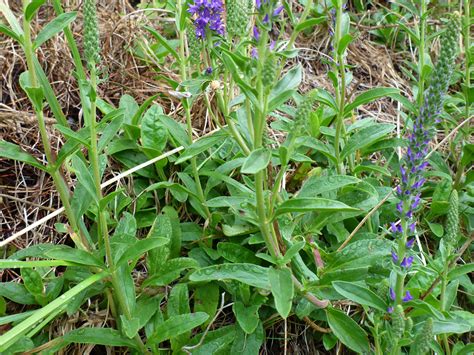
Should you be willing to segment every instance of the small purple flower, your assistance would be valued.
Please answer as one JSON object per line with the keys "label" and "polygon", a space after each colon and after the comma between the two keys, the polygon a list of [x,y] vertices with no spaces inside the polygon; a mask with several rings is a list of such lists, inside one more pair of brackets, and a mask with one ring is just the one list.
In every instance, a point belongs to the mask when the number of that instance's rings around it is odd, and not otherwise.
{"label": "small purple flower", "polygon": [[206,73],[207,75],[211,75],[213,72],[213,71],[212,67],[208,67],[207,69],[206,67]]}
{"label": "small purple flower", "polygon": [[416,209],[419,205],[420,201],[421,201],[420,194],[417,194],[414,199],[412,206],[412,209]]}
{"label": "small purple flower", "polygon": [[262,1],[260,0],[256,0],[256,5],[257,9],[261,9],[260,8],[262,4]]}
{"label": "small purple flower", "polygon": [[395,300],[396,295],[395,294],[394,290],[391,288],[389,290],[391,300]]}
{"label": "small purple flower", "polygon": [[223,6],[222,0],[194,0],[194,3],[190,4],[188,11],[191,14],[195,16],[194,24],[196,29],[196,37],[202,39],[206,38],[207,30],[208,29],[215,32],[220,35],[224,35],[224,25],[222,20]]}
{"label": "small purple flower", "polygon": [[402,189],[400,185],[397,185],[396,189],[397,195],[400,195],[398,196],[402,195]]}
{"label": "small purple flower", "polygon": [[410,210],[406,213],[406,215],[408,218],[412,218],[413,216],[413,212],[414,211]]}
{"label": "small purple flower", "polygon": [[387,308],[387,312],[389,313],[393,313],[394,309],[395,308],[391,306]]}
{"label": "small purple flower", "polygon": [[269,16],[270,15],[266,14],[263,19],[262,21],[264,24],[268,24],[269,22]]}
{"label": "small purple flower", "polygon": [[258,30],[257,26],[254,26],[253,31],[253,35],[255,40],[258,41],[260,37],[260,34]]}
{"label": "small purple flower", "polygon": [[273,51],[274,50],[276,45],[276,41],[275,40],[271,40],[269,47],[270,51]]}
{"label": "small purple flower", "polygon": [[403,302],[407,302],[414,299],[413,298],[413,297],[407,289],[405,296],[402,298]]}
{"label": "small purple flower", "polygon": [[399,259],[397,254],[395,253],[397,252],[392,251],[391,253],[392,259],[395,264],[397,263]]}
{"label": "small purple flower", "polygon": [[403,211],[403,203],[401,200],[397,205],[396,207],[398,212],[402,213]]}
{"label": "small purple flower", "polygon": [[273,15],[275,17],[280,15],[284,8],[285,7],[281,5],[281,6],[278,7],[274,10]]}
{"label": "small purple flower", "polygon": [[416,222],[414,222],[409,225],[409,230],[413,233],[415,230],[416,226]]}
{"label": "small purple flower", "polygon": [[405,268],[410,268],[413,262],[414,258],[413,256],[408,256],[410,257],[404,257],[400,265]]}
{"label": "small purple flower", "polygon": [[392,233],[401,233],[403,230],[401,225],[393,222],[391,222],[390,225],[391,225],[391,229]]}
{"label": "small purple flower", "polygon": [[251,57],[255,59],[259,58],[258,57],[258,52],[257,48],[253,47],[251,50]]}
{"label": "small purple flower", "polygon": [[408,248],[412,248],[414,244],[415,240],[415,238],[412,238],[408,240],[406,244],[407,249]]}

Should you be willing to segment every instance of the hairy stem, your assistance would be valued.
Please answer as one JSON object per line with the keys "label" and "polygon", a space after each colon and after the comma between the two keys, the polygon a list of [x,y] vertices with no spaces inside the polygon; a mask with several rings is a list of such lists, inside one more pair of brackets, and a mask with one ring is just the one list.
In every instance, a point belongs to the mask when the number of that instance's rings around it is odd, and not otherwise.
{"label": "hairy stem", "polygon": [[[60,196],[61,201],[65,209],[66,215],[73,231],[71,237],[76,245],[82,249],[88,249],[90,248],[86,239],[81,233],[73,211],[70,204],[70,191],[59,170],[61,168],[55,165],[55,158],[52,151],[49,135],[46,128],[43,111],[35,108],[36,117],[37,117],[40,134],[45,153],[53,180]],[[24,16],[23,20],[24,42],[24,51],[29,75],[30,85],[33,87],[39,87],[35,69],[33,47],[32,45],[30,23]],[[24,10],[28,6],[29,2],[28,0],[23,0]]]}

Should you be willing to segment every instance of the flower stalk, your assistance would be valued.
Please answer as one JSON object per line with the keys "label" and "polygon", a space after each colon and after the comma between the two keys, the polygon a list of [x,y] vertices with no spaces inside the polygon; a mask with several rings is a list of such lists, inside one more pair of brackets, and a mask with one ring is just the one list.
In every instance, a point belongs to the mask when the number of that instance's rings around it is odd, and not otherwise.
{"label": "flower stalk", "polygon": [[[435,125],[438,121],[443,105],[443,100],[448,88],[456,56],[456,49],[458,34],[458,17],[454,16],[450,21],[441,39],[442,49],[433,75],[424,96],[423,103],[418,116],[414,122],[406,153],[400,163],[400,184],[397,188],[396,194],[399,200],[397,207],[399,222],[391,224],[391,232],[398,240],[398,246],[396,251],[392,252],[392,259],[395,266],[396,280],[394,289],[390,289],[390,296],[396,306],[400,306],[404,302],[413,299],[409,291],[404,289],[405,278],[415,258],[409,252],[414,243],[414,239],[407,239],[415,232],[416,224],[415,215],[421,203],[421,189],[425,181],[424,172],[428,165],[427,159],[428,151],[428,146],[435,132]],[[393,310],[392,306],[389,311]]]}

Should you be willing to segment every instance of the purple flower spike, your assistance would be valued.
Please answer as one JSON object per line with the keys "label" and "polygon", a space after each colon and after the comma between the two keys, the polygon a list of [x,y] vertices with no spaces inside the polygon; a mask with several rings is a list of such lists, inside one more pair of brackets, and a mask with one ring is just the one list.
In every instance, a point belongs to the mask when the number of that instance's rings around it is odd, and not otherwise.
{"label": "purple flower spike", "polygon": [[407,249],[408,248],[412,248],[414,244],[415,240],[415,238],[412,238],[408,240],[406,244]]}
{"label": "purple flower spike", "polygon": [[395,294],[394,290],[391,288],[389,290],[391,300],[395,300],[396,295]]}
{"label": "purple flower spike", "polygon": [[396,263],[397,263],[399,259],[397,254],[395,253],[397,252],[392,251],[391,253],[393,262]]}
{"label": "purple flower spike", "polygon": [[407,302],[414,299],[413,298],[413,297],[407,289],[406,294],[403,298],[402,297],[403,302]]}
{"label": "purple flower spike", "polygon": [[274,10],[273,15],[275,17],[280,15],[284,8],[285,7],[281,5],[281,6],[278,7]]}
{"label": "purple flower spike", "polygon": [[220,35],[224,35],[224,25],[222,20],[223,6],[222,0],[194,0],[194,3],[190,4],[188,11],[191,14],[195,16],[194,25],[196,29],[196,37],[202,39],[206,37],[206,30],[208,29],[213,31]]}
{"label": "purple flower spike", "polygon": [[410,257],[404,257],[400,265],[405,268],[410,268],[413,262],[414,258],[413,256],[408,256]]}

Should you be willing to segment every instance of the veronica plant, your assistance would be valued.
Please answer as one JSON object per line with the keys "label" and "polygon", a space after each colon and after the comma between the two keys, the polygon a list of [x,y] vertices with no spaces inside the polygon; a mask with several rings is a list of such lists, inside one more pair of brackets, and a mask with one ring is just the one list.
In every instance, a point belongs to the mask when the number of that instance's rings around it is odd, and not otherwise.
{"label": "veronica plant", "polygon": [[[410,291],[405,289],[405,278],[414,261],[414,256],[410,252],[415,242],[415,238],[408,238],[414,234],[416,226],[416,213],[421,203],[421,190],[426,180],[424,173],[428,165],[426,159],[430,142],[435,132],[435,126],[443,106],[443,99],[449,85],[457,51],[457,41],[459,34],[459,20],[456,15],[448,25],[446,30],[441,39],[441,50],[435,70],[424,96],[424,103],[420,110],[419,114],[413,124],[413,128],[408,141],[408,148],[400,164],[400,184],[397,188],[397,196],[399,200],[397,207],[399,220],[391,225],[391,230],[397,241],[397,249],[391,253],[394,266],[395,283],[390,290],[390,296],[396,306],[413,299]],[[388,311],[394,311],[391,306]]]}

